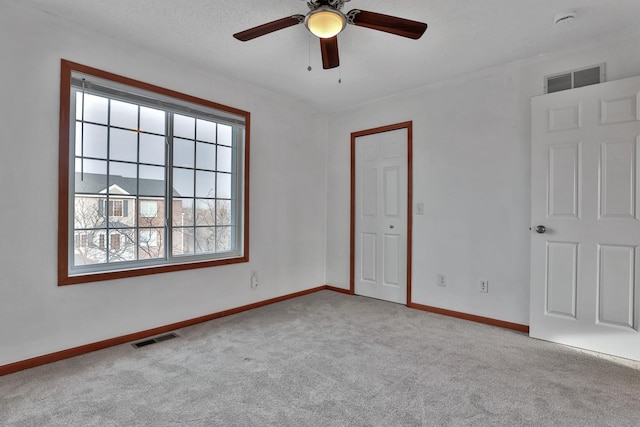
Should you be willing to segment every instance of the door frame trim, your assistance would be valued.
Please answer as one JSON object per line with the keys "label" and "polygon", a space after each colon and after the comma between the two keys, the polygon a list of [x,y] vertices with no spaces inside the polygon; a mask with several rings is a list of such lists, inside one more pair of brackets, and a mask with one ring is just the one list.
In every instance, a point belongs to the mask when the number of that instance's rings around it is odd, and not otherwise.
{"label": "door frame trim", "polygon": [[405,305],[409,306],[411,304],[412,250],[412,192],[413,188],[412,183],[412,155],[413,121],[406,121],[406,122],[398,123],[351,133],[350,196],[350,293],[355,295],[355,284],[354,280],[355,270],[355,190],[356,183],[355,168],[355,150],[356,138],[391,131],[403,129],[407,129],[407,285],[407,299]]}

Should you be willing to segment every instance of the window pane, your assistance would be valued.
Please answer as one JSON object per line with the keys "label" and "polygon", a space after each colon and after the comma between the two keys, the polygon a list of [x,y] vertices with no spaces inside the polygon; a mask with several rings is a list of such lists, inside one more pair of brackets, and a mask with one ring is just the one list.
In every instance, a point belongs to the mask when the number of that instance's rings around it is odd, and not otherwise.
{"label": "window pane", "polygon": [[142,200],[140,203],[140,216],[146,218],[153,218],[157,217],[158,211],[158,201],[154,201]]}
{"label": "window pane", "polygon": [[165,223],[164,199],[159,199],[157,200],[140,200],[139,204],[140,208],[138,219],[138,227],[164,227]]}
{"label": "window pane", "polygon": [[191,226],[194,224],[194,220],[193,199],[174,199],[173,204],[173,209],[172,213],[173,217],[172,224],[174,226]]}
{"label": "window pane", "polygon": [[232,172],[232,149],[229,147],[218,146],[218,159],[217,170],[221,172]]}
{"label": "window pane", "polygon": [[123,216],[123,200],[119,200],[109,199],[108,204],[109,202],[109,215],[112,216]]}
{"label": "window pane", "polygon": [[[84,265],[99,264],[106,263],[107,258],[106,253],[106,247],[100,247],[99,242],[100,242],[99,235],[90,230],[88,231],[76,231],[74,235],[86,235],[86,239],[81,237],[74,240],[74,265],[79,266]],[[102,238],[104,242],[104,234],[102,234]],[[82,241],[86,242],[84,245]]]}
{"label": "window pane", "polygon": [[164,111],[150,108],[146,107],[140,107],[140,130],[144,132],[148,132],[153,133],[165,135],[165,121],[166,115]]}
{"label": "window pane", "polygon": [[195,153],[194,146],[194,142],[192,141],[176,138],[175,137],[173,148],[173,162],[174,166],[193,168],[195,165],[194,159]]}
{"label": "window pane", "polygon": [[82,150],[83,149],[82,144],[82,122],[78,121],[77,123],[76,121],[75,136],[75,155],[77,156],[81,156],[83,155]]}
{"label": "window pane", "polygon": [[194,197],[194,171],[187,169],[174,168],[173,173],[173,185],[174,195],[180,197]]}
{"label": "window pane", "polygon": [[82,94],[81,92],[77,92],[76,94],[75,119],[81,121],[83,112],[82,110],[83,106],[83,99]]}
{"label": "window pane", "polygon": [[122,240],[120,234],[116,232],[112,231],[110,234],[110,250],[115,251],[119,251],[121,247],[121,244]]}
{"label": "window pane", "polygon": [[166,192],[165,171],[165,167],[140,165],[139,170],[140,177],[139,182],[139,194],[145,196],[164,196]]}
{"label": "window pane", "polygon": [[213,171],[216,167],[216,146],[212,144],[202,143],[198,142],[196,148],[196,165],[198,169],[207,169]]}
{"label": "window pane", "polygon": [[142,133],[140,135],[140,162],[161,165],[165,165],[165,137]]}
{"label": "window pane", "polygon": [[[84,96],[84,121],[94,122],[106,125],[108,118],[108,99],[103,97],[85,93]],[[78,109],[77,114],[77,119],[82,121],[82,111]],[[78,97],[80,100],[80,105],[82,102],[82,93],[78,91]]]}
{"label": "window pane", "polygon": [[216,243],[215,238],[216,234],[215,227],[197,227],[196,230],[195,249],[195,253],[215,253]]}
{"label": "window pane", "polygon": [[120,160],[136,162],[137,160],[137,149],[138,133],[134,131],[129,131],[111,128],[110,133],[109,150],[110,148],[110,159],[115,160]]}
{"label": "window pane", "polygon": [[228,252],[232,250],[231,227],[217,227],[216,244],[216,252]]}
{"label": "window pane", "polygon": [[76,195],[74,199],[74,227],[77,229],[93,229],[103,223],[103,214],[101,213],[99,204],[102,199],[95,197]]}
{"label": "window pane", "polygon": [[76,126],[76,153],[80,154],[82,151],[84,157],[91,157],[105,159],[107,158],[107,128],[103,126],[88,124],[84,123],[84,131],[82,131],[82,125]]}
{"label": "window pane", "polygon": [[110,125],[125,128],[137,130],[138,128],[138,108],[136,105],[116,100],[111,100]]}
{"label": "window pane", "polygon": [[116,229],[109,231],[109,261],[113,262],[132,261],[136,259],[136,233],[135,229]]}
{"label": "window pane", "polygon": [[221,173],[217,173],[217,181],[216,185],[217,191],[217,197],[222,198],[231,199],[231,174]]}
{"label": "window pane", "polygon": [[132,227],[136,225],[135,203],[133,199],[123,199],[113,196],[108,199],[110,200],[103,199],[103,204],[102,208],[103,212],[106,212],[108,207],[109,217],[109,226],[115,228]]}
{"label": "window pane", "polygon": [[197,140],[215,143],[216,137],[216,123],[199,119],[197,121]]}
{"label": "window pane", "polygon": [[217,200],[216,219],[216,225],[233,225],[232,219],[231,200]]}
{"label": "window pane", "polygon": [[164,230],[159,228],[153,228],[151,229],[141,229],[139,233],[139,239],[138,243],[139,251],[139,258],[140,260],[164,257]]}
{"label": "window pane", "polygon": [[176,256],[193,254],[194,252],[195,241],[194,236],[194,228],[174,228],[172,236],[173,239],[172,244],[172,255]]}
{"label": "window pane", "polygon": [[76,265],[84,265],[104,262],[105,256],[104,252],[99,256],[96,257],[92,256],[94,249],[90,243],[89,238],[90,236],[88,230],[76,230],[74,233],[74,256]]}
{"label": "window pane", "polygon": [[201,199],[196,199],[196,225],[215,225],[215,200]]}
{"label": "window pane", "polygon": [[75,193],[90,193],[95,194],[99,193],[107,188],[107,161],[76,158],[75,163]]}
{"label": "window pane", "polygon": [[218,124],[217,129],[217,143],[223,145],[232,146],[232,127],[227,125]]}
{"label": "window pane", "polygon": [[215,191],[216,186],[215,181],[216,174],[214,172],[196,171],[196,197],[206,197],[213,198],[216,196]]}
{"label": "window pane", "polygon": [[174,114],[174,136],[190,139],[194,139],[195,135],[195,119],[191,117],[183,116],[178,114]]}
{"label": "window pane", "polygon": [[132,195],[137,194],[137,166],[134,164],[118,162],[111,161],[113,162],[109,162],[109,194],[123,194]]}

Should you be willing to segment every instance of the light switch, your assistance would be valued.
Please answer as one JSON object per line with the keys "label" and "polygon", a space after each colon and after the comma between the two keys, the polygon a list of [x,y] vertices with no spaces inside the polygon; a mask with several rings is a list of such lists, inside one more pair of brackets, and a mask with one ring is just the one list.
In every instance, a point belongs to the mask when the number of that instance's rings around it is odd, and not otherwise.
{"label": "light switch", "polygon": [[416,210],[417,215],[424,215],[424,204],[422,203],[417,203]]}

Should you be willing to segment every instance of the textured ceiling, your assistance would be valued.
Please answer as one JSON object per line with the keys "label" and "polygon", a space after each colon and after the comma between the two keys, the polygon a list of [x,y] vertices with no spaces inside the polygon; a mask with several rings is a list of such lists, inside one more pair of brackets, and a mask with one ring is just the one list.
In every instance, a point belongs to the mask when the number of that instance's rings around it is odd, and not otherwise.
{"label": "textured ceiling", "polygon": [[[295,14],[305,14],[308,10],[305,0],[180,0],[12,0],[82,25],[125,42],[135,44],[163,55],[187,62],[225,76],[236,78],[310,104],[322,112],[329,112],[513,61],[556,51],[562,51],[640,31],[640,0],[353,0],[345,4],[344,12],[356,8],[426,22],[429,26],[424,36],[417,41],[349,25],[339,37],[341,67],[331,70],[322,70],[319,43],[302,24],[243,43],[233,39],[232,34],[270,21]],[[557,12],[575,10],[578,18],[569,24],[553,25],[553,19]],[[307,72],[309,61],[313,69]]]}

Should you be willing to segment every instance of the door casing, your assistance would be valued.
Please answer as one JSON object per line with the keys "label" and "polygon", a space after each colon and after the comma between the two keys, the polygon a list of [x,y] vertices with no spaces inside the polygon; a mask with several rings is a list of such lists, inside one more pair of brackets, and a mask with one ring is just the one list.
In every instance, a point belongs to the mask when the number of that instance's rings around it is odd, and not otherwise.
{"label": "door casing", "polygon": [[406,251],[407,255],[406,259],[407,281],[406,304],[408,307],[411,303],[412,254],[412,208],[413,204],[412,199],[412,121],[408,121],[400,123],[369,129],[351,133],[351,145],[350,202],[350,293],[355,294],[355,228],[356,182],[356,141],[358,137],[366,136],[380,133],[403,129],[407,129],[407,220],[407,246]]}

